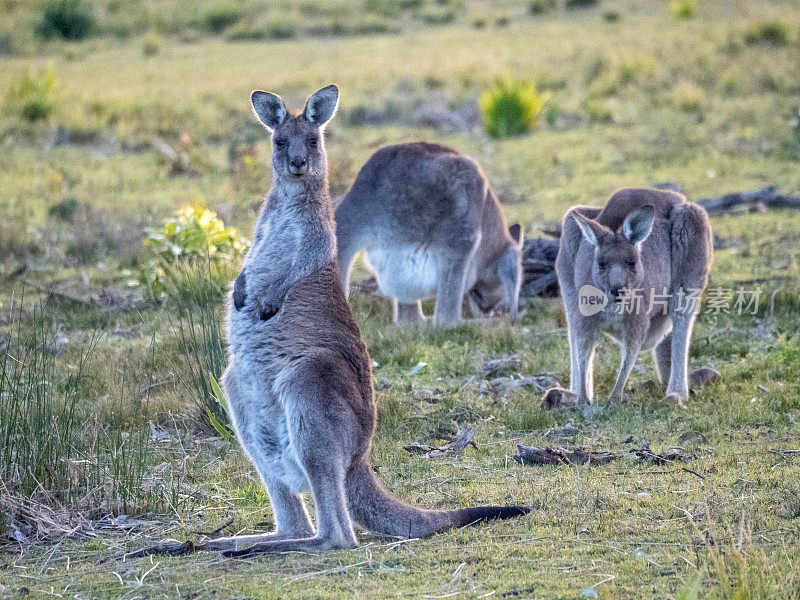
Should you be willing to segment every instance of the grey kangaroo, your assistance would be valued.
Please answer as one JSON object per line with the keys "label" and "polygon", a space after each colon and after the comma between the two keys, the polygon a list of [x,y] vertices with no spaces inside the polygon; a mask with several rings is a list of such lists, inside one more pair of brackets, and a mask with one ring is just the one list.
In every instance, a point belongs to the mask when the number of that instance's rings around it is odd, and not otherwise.
{"label": "grey kangaroo", "polygon": [[[571,363],[571,391],[581,403],[593,403],[593,354],[600,333],[605,332],[621,345],[621,363],[610,401],[621,402],[625,384],[641,350],[652,348],[660,382],[667,384],[666,395],[682,403],[689,395],[687,372],[690,337],[699,304],[699,294],[705,288],[713,254],[711,226],[705,210],[678,193],[649,189],[625,189],[615,193],[604,208],[576,207],[565,214],[556,268],[567,318]],[[598,300],[603,295],[608,301],[603,310]]]}
{"label": "grey kangaroo", "polygon": [[[214,539],[193,548],[222,551],[231,556],[290,551],[322,551],[356,547],[355,525],[379,534],[415,537],[494,518],[509,518],[528,513],[524,507],[480,507],[449,511],[418,509],[390,495],[378,481],[368,459],[376,421],[369,355],[343,294],[337,257],[333,211],[328,189],[328,175],[323,130],[336,111],[339,90],[332,84],[311,95],[302,113],[290,114],[279,96],[261,91],[252,92],[252,104],[258,118],[272,133],[273,184],[256,221],[253,245],[227,301],[229,361],[222,380],[238,439],[266,486],[276,525],[274,533]],[[312,524],[301,494],[311,491],[316,511],[316,529]]]}
{"label": "grey kangaroo", "polygon": [[521,256],[522,232],[519,224],[508,228],[496,197],[479,165],[473,160],[449,148],[435,144],[416,142],[385,147],[375,152],[359,172],[352,186],[336,209],[337,237],[345,297],[349,292],[349,278],[354,255],[362,249],[375,272],[380,291],[393,299],[395,323],[414,324],[425,320],[420,300],[436,295],[433,322],[451,326],[461,320],[464,295],[471,290],[476,304],[485,309],[504,301],[512,316],[517,314],[522,275]]}

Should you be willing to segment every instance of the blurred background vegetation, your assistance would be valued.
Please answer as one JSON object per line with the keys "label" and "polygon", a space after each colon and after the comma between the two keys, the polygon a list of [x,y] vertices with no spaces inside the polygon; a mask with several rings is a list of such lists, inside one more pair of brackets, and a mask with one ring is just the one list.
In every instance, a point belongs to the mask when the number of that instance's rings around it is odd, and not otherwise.
{"label": "blurred background vegetation", "polygon": [[[149,515],[130,535],[157,537],[169,526],[177,537],[215,528],[231,513],[243,531],[270,529],[268,501],[246,458],[226,438],[226,411],[213,386],[225,362],[222,295],[237,270],[271,174],[268,136],[252,115],[248,100],[253,89],[273,90],[298,110],[309,93],[331,82],[340,86],[341,108],[326,133],[333,193],[344,193],[369,155],[384,144],[423,139],[448,144],[479,160],[511,220],[522,222],[527,237],[544,236],[573,204],[601,204],[618,188],[668,182],[695,199],[775,185],[784,193],[800,192],[800,3],[796,0],[212,0],[0,0],[0,540],[23,549],[20,559],[0,555],[0,567],[15,573],[38,571],[58,584],[71,578],[61,551],[89,556],[79,572],[86,595],[113,598],[126,565],[98,560],[128,542],[116,538],[65,542],[56,549],[36,543],[123,526],[120,516]],[[777,210],[719,216],[712,221],[718,240],[711,286],[735,287],[745,281],[765,287],[757,315],[701,317],[692,362],[717,367],[724,382],[694,397],[688,412],[679,413],[654,401],[652,363],[634,374],[629,402],[596,420],[569,411],[543,412],[534,389],[488,394],[481,375],[486,358],[518,352],[522,372],[568,381],[569,363],[559,303],[534,300],[521,324],[407,332],[392,329],[386,301],[358,294],[351,302],[374,359],[380,424],[374,452],[383,479],[406,498],[431,506],[517,501],[535,506],[530,520],[418,543],[416,555],[372,547],[382,558],[361,567],[369,579],[347,571],[321,585],[309,574],[336,568],[339,558],[278,559],[273,573],[263,565],[239,565],[211,587],[221,594],[282,599],[286,572],[302,597],[351,597],[355,587],[370,595],[448,594],[455,586],[470,598],[497,588],[501,593],[575,598],[592,586],[598,555],[619,579],[597,587],[616,597],[698,597],[693,583],[717,597],[765,598],[785,590],[797,554],[798,464],[771,452],[776,446],[797,447],[800,403],[796,317],[800,304],[800,214]],[[566,466],[534,472],[507,460],[518,442],[552,444],[545,431],[568,422],[578,427],[577,443],[605,448],[635,435],[661,445],[676,444],[680,431],[700,432],[714,452],[687,463],[706,480],[679,469],[667,477],[642,467],[584,470]],[[404,454],[403,444],[475,425],[479,451],[435,464]],[[199,594],[206,564],[167,562],[163,580]],[[600,350],[598,389],[613,382],[615,349]],[[639,542],[663,549],[663,557],[642,553]],[[466,559],[469,578],[452,576]],[[166,589],[153,574],[145,588]],[[422,361],[428,365],[411,378],[409,370]]]}

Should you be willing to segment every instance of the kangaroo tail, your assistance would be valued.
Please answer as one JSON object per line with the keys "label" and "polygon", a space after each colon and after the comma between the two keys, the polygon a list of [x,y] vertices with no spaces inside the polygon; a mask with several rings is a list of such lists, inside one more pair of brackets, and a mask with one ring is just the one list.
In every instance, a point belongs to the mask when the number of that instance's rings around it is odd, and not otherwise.
{"label": "kangaroo tail", "polygon": [[366,459],[361,459],[348,472],[345,485],[349,510],[354,521],[362,527],[374,533],[402,537],[421,537],[448,529],[462,527],[490,520],[514,518],[529,513],[528,507],[508,506],[488,506],[454,510],[429,510],[416,508],[393,496],[383,488]]}

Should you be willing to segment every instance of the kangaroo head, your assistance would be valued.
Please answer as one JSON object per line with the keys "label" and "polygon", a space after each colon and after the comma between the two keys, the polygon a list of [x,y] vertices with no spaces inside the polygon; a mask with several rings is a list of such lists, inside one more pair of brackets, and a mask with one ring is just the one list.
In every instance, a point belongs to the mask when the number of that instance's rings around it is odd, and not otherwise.
{"label": "kangaroo head", "polygon": [[288,112],[282,99],[274,94],[261,91],[254,91],[251,96],[252,105],[257,118],[272,134],[273,155],[273,178],[294,181],[325,178],[327,170],[327,159],[324,145],[323,132],[325,126],[333,117],[338,104],[338,88],[334,85],[329,85],[310,96],[303,111],[295,116]]}
{"label": "kangaroo head", "polygon": [[651,234],[656,209],[651,205],[645,205],[632,211],[628,214],[619,228],[615,231],[574,211],[571,214],[579,226],[585,240],[594,247],[594,259],[592,267],[592,284],[612,298],[618,299],[623,291],[641,288],[645,277],[641,259],[642,251],[641,244]]}
{"label": "kangaroo head", "polygon": [[519,295],[522,282],[522,255],[523,233],[520,224],[514,224],[509,227],[510,238],[496,263],[486,270],[479,274],[478,278],[470,293],[471,304],[482,312],[487,313],[503,302],[507,306],[512,317],[517,315],[519,303]]}

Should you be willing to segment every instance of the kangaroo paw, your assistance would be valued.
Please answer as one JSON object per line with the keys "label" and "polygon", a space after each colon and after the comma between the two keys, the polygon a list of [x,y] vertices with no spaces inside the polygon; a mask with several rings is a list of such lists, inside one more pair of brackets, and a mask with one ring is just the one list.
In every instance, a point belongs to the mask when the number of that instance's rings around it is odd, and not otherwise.
{"label": "kangaroo paw", "polygon": [[235,281],[233,289],[233,298],[234,306],[237,311],[242,309],[245,305],[247,296],[246,289],[246,277],[244,271],[242,271]]}
{"label": "kangaroo paw", "polygon": [[688,408],[685,403],[684,400],[688,399],[688,393],[686,398],[684,398],[683,395],[675,391],[670,391],[665,396],[665,400],[666,400],[672,403],[676,403],[679,408],[686,409]]}

